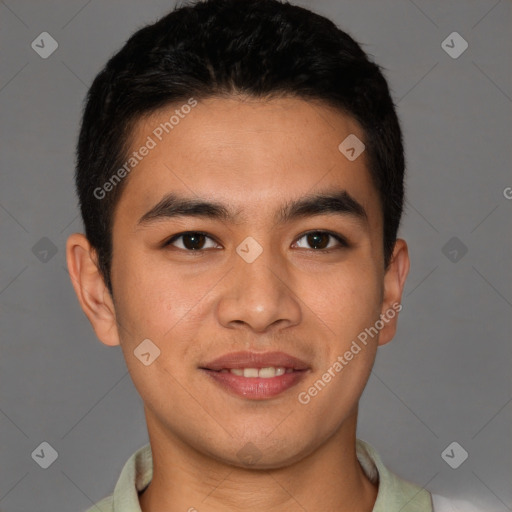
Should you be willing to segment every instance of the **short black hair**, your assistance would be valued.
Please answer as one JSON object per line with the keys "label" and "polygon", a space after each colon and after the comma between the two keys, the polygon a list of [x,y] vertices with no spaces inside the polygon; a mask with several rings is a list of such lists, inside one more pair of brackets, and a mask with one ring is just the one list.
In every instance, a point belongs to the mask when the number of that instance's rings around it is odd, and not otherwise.
{"label": "short black hair", "polygon": [[200,100],[210,97],[246,96],[263,99],[288,96],[309,100],[319,100],[356,120],[363,129],[369,171],[379,195],[383,219],[384,265],[388,267],[396,239],[403,207],[405,164],[401,129],[387,83],[379,66],[371,60],[354,39],[328,19],[301,7],[277,0],[208,0],[179,6],[156,22],[137,31],[107,63],[94,80],[87,94],[76,152],[76,186],[86,236],[96,254],[98,267],[111,294],[112,222],[114,211],[126,180],[122,180],[105,193],[102,187],[126,163],[133,127],[137,121],[161,108],[193,98]]}

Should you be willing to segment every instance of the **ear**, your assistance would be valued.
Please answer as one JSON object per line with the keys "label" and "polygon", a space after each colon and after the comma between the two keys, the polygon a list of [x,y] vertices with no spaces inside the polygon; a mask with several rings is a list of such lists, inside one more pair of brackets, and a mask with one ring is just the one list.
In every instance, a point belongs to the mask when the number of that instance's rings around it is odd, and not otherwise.
{"label": "ear", "polygon": [[79,233],[74,233],[67,238],[66,249],[66,258],[71,281],[82,309],[92,325],[97,336],[105,345],[112,346],[119,345],[119,337],[117,328],[115,310],[112,298],[98,269],[96,253],[85,236]]}
{"label": "ear", "polygon": [[410,263],[407,244],[403,239],[397,239],[394,248],[390,263],[384,277],[383,299],[381,313],[381,320],[384,325],[379,334],[379,345],[383,345],[391,341],[396,332],[398,321],[398,313],[402,308],[401,303],[401,299],[405,283],[410,267]]}

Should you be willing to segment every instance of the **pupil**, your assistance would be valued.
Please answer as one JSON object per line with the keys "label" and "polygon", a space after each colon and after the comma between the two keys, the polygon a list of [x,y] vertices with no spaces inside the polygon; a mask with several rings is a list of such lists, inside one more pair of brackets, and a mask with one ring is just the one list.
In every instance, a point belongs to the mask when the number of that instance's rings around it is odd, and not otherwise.
{"label": "pupil", "polygon": [[[188,234],[183,237],[184,244],[187,249],[194,250],[200,249],[204,240],[204,235],[200,234]],[[187,241],[191,242],[192,243],[187,243]]]}
{"label": "pupil", "polygon": [[[328,235],[324,233],[310,233],[308,236],[308,243],[312,246],[314,246],[314,248],[321,249],[325,248],[328,244]],[[321,244],[322,236],[325,243]]]}

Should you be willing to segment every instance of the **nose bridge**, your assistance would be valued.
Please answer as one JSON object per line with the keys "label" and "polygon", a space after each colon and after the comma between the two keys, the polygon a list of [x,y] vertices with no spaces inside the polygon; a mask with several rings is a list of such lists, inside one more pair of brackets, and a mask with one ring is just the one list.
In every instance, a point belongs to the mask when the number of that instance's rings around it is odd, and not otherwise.
{"label": "nose bridge", "polygon": [[280,265],[278,264],[276,256],[269,249],[265,249],[254,261],[248,262],[241,257],[235,264],[235,269],[237,280],[240,284],[239,294],[250,296],[256,298],[260,296],[270,298],[274,295],[279,294],[282,283],[276,275],[280,275],[279,269]]}
{"label": "nose bridge", "polygon": [[238,259],[235,259],[235,271],[237,286],[237,295],[239,301],[244,301],[253,302],[256,308],[260,301],[259,310],[263,307],[268,308],[274,305],[283,292],[281,289],[283,284],[277,276],[283,272],[278,271],[282,266],[277,255],[277,251],[273,251],[266,243],[264,248],[254,239],[249,237],[237,247],[237,253]]}
{"label": "nose bridge", "polygon": [[271,325],[279,322],[288,325],[296,323],[300,320],[300,308],[290,288],[286,283],[287,270],[285,264],[281,261],[278,250],[273,250],[261,244],[251,237],[247,237],[236,249],[236,253],[233,270],[230,274],[230,283],[220,300],[219,309],[219,321],[226,326],[243,323],[258,331],[265,330]]}

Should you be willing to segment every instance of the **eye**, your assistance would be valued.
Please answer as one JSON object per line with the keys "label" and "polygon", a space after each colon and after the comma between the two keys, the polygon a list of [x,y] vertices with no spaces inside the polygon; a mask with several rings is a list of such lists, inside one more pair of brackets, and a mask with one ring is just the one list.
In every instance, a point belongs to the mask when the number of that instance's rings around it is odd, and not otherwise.
{"label": "eye", "polygon": [[[210,240],[215,246],[216,244],[213,239],[204,233],[200,232],[191,232],[193,231],[176,234],[169,239],[162,245],[165,247],[172,245],[180,249],[188,251],[200,251],[204,249],[211,248],[216,248],[213,246],[205,246],[205,241]],[[180,239],[183,239],[180,245],[175,245],[174,242]]]}
{"label": "eye", "polygon": [[[313,250],[325,252],[330,252],[331,249],[347,248],[349,245],[347,241],[340,235],[327,231],[311,231],[304,234],[298,240],[306,239],[306,243],[313,246]],[[336,240],[338,244],[333,246],[329,246],[329,238]],[[309,247],[304,247],[307,249]]]}
{"label": "eye", "polygon": [[[201,232],[188,231],[174,235],[163,244],[163,247],[172,246],[188,252],[200,252],[206,249],[210,249],[217,248],[219,245],[209,236],[205,233]],[[307,247],[301,246],[299,242],[296,242],[296,246],[312,250],[318,252],[329,252],[333,249],[346,248],[350,246],[345,238],[340,235],[327,231],[320,231],[311,231],[302,235],[298,240],[304,239],[312,247]],[[329,244],[330,239],[338,242],[334,246]],[[179,244],[175,243],[182,238]],[[206,245],[209,239],[210,245]]]}

